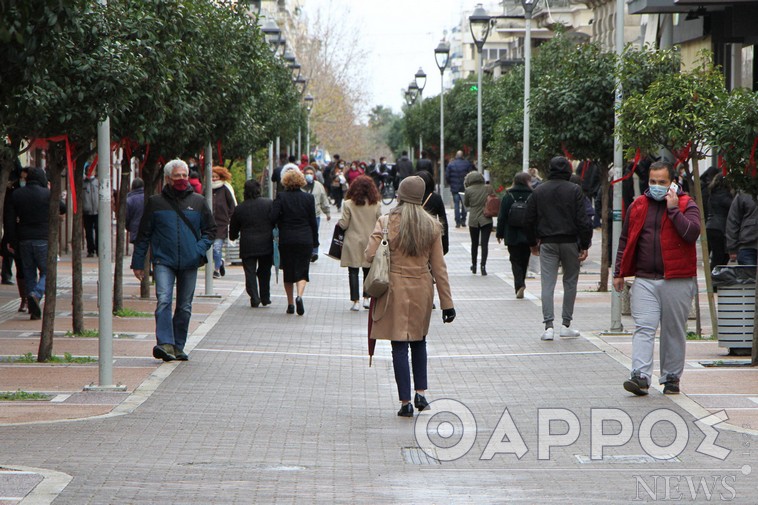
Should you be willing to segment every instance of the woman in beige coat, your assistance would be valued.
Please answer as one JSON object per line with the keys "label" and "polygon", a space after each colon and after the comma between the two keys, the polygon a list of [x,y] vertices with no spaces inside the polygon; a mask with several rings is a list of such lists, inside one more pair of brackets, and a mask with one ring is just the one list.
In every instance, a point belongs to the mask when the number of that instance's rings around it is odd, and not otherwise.
{"label": "woman in beige coat", "polygon": [[410,370],[408,362],[408,347],[411,349],[415,395],[415,407],[421,411],[429,406],[424,396],[427,387],[427,371],[426,338],[429,328],[434,297],[433,286],[436,281],[444,323],[452,322],[455,315],[442,247],[440,225],[422,207],[425,185],[419,176],[409,176],[401,182],[397,191],[399,205],[377,222],[365,252],[366,258],[369,262],[373,260],[383,235],[383,229],[387,227],[390,256],[390,285],[388,291],[374,303],[371,338],[390,340],[392,345],[393,364],[401,407],[398,416],[412,417]]}
{"label": "woman in beige coat", "polygon": [[[359,296],[359,269],[363,268],[363,280],[365,281],[370,265],[365,259],[364,254],[369,237],[378,219],[381,215],[381,197],[372,179],[366,176],[357,176],[350,185],[342,210],[342,216],[338,224],[345,232],[340,266],[348,268],[350,292],[350,298],[353,303],[350,311],[360,311]],[[363,296],[363,307],[369,309],[369,298],[364,291]]]}
{"label": "woman in beige coat", "polygon": [[481,276],[487,276],[486,265],[488,254],[488,244],[493,225],[492,218],[484,217],[484,209],[488,195],[495,193],[492,187],[485,183],[484,177],[478,172],[469,172],[464,179],[465,192],[464,197],[464,205],[469,212],[468,224],[471,238],[471,255],[472,261],[471,270],[475,275],[476,271],[477,256],[479,245],[481,245]]}

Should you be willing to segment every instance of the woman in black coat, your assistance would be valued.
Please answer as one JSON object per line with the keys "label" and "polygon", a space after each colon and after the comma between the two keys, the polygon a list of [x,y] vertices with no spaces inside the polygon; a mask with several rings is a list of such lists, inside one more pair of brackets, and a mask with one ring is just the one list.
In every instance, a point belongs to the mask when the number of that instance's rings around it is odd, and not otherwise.
{"label": "woman in black coat", "polygon": [[[280,183],[284,186],[285,191],[279,192],[273,204],[271,214],[271,220],[279,229],[280,266],[283,271],[284,286],[288,301],[287,314],[293,314],[297,305],[297,315],[304,315],[304,306],[302,297],[309,278],[309,266],[313,248],[319,245],[317,224],[315,212],[315,200],[312,194],[300,190],[307,183],[302,173],[298,170],[287,170]],[[293,302],[293,285],[297,284],[297,296]]]}
{"label": "woman in black coat", "polygon": [[440,222],[442,229],[442,236],[443,254],[447,254],[449,247],[448,222],[444,204],[441,196],[434,192],[435,181],[428,171],[422,170],[415,174],[422,178],[425,184],[425,188],[423,204],[423,208]]}
{"label": "woman in black coat", "polygon": [[729,261],[729,255],[726,249],[726,244],[725,233],[728,213],[733,199],[732,191],[729,183],[721,173],[714,177],[709,186],[709,191],[708,208],[705,210],[708,216],[706,228],[707,237],[710,255],[711,267],[719,265],[726,265]]}
{"label": "woman in black coat", "polygon": [[231,240],[240,239],[240,257],[242,261],[245,275],[246,287],[252,307],[266,306],[271,304],[270,289],[271,268],[273,263],[273,225],[270,218],[272,206],[272,200],[268,198],[261,198],[260,184],[254,180],[250,180],[245,183],[244,190],[244,202],[236,207],[235,211],[231,218],[229,235]]}
{"label": "woman in black coat", "polygon": [[517,299],[523,298],[525,289],[525,279],[531,252],[527,239],[522,227],[518,225],[520,218],[517,213],[521,212],[520,206],[514,207],[515,202],[525,203],[532,193],[531,180],[530,174],[526,172],[520,172],[515,176],[513,185],[502,199],[497,222],[496,237],[499,244],[504,239],[509,252]]}

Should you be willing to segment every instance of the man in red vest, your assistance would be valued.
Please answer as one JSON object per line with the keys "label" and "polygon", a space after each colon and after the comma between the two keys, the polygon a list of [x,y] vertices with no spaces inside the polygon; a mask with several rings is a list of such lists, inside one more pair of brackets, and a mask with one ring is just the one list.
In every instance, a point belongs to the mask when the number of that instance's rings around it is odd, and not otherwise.
{"label": "man in red vest", "polygon": [[660,383],[664,385],[663,394],[679,394],[679,382],[684,367],[686,340],[686,323],[693,297],[697,288],[696,279],[697,272],[696,243],[700,233],[700,220],[699,209],[693,200],[674,184],[675,170],[669,162],[660,161],[652,164],[649,171],[648,188],[642,196],[636,198],[628,210],[621,235],[615,264],[613,284],[617,292],[623,290],[625,277],[634,276],[635,280],[631,292],[632,316],[635,322],[632,353],[632,375],[623,385],[626,390],[638,396],[647,395],[652,376],[655,335],[660,324],[660,358],[661,366]]}

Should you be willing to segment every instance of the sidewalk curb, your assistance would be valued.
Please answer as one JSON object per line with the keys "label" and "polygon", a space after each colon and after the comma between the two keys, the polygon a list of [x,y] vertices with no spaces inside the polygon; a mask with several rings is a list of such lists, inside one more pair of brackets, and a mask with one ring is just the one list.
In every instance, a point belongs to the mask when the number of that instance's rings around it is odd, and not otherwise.
{"label": "sidewalk curb", "polygon": [[[2,426],[41,425],[76,422],[114,417],[132,413],[153,394],[164,380],[178,367],[181,362],[177,361],[163,363],[140,384],[128,397],[109,412],[104,414],[73,419],[67,419],[0,424]],[[231,307],[245,290],[243,282],[238,282],[236,286],[188,338],[185,348],[188,355],[200,343],[220,319],[227,309]]]}
{"label": "sidewalk curb", "polygon": [[46,469],[14,465],[0,465],[2,468],[13,471],[34,473],[42,476],[43,480],[38,484],[20,501],[20,505],[50,505],[73,479],[73,476],[57,471]]}
{"label": "sidewalk curb", "polygon": [[[684,392],[677,395],[665,395],[668,399],[697,419],[701,419],[714,414],[703,407],[698,403],[690,398]],[[584,336],[584,338],[623,366],[631,371],[631,359],[620,351],[597,336]],[[727,422],[722,422],[717,424],[718,428],[731,431],[738,433],[758,436],[758,430],[754,429],[740,427]],[[651,388],[655,389],[662,393],[662,388],[660,385],[656,386],[660,377],[656,375],[651,376]]]}

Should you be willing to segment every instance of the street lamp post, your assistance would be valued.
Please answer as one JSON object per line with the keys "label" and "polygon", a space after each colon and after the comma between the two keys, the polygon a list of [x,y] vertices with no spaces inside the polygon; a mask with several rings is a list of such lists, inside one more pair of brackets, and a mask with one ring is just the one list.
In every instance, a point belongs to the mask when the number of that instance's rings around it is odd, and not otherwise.
{"label": "street lamp post", "polygon": [[[416,73],[414,77],[416,86],[418,89],[418,93],[419,103],[421,104],[423,99],[422,96],[423,90],[425,87],[427,79],[427,75],[420,66],[419,69]],[[419,134],[419,158],[421,157],[421,153],[423,150],[423,141],[421,131]]]}
{"label": "street lamp post", "polygon": [[[407,105],[410,108],[415,102],[416,98],[416,94],[411,87],[415,87],[417,89],[415,82],[412,82],[404,93],[404,97]],[[413,159],[413,148],[411,145],[410,149],[411,159]]]}
{"label": "street lamp post", "polygon": [[268,43],[272,52],[276,53],[279,48],[282,37],[282,33],[275,21],[269,19],[262,25],[261,30],[265,37],[266,42]]}
{"label": "street lamp post", "polygon": [[305,106],[307,114],[306,117],[306,152],[310,161],[310,117],[314,102],[314,98],[309,92],[304,98]]}
{"label": "street lamp post", "polygon": [[532,13],[538,1],[539,0],[521,0],[525,15],[525,33],[524,52],[525,68],[524,97],[523,140],[523,149],[522,170],[528,173],[530,162],[530,89],[531,55],[531,25]]}
{"label": "street lamp post", "polygon": [[444,132],[444,72],[449,62],[450,44],[443,39],[434,51],[436,63],[440,71],[441,77],[440,108],[440,150],[439,154],[440,164],[440,190],[444,202],[445,196],[444,187],[445,181]]}
{"label": "street lamp post", "polygon": [[477,73],[478,77],[477,94],[477,170],[483,174],[482,155],[483,148],[482,141],[482,50],[491,29],[491,19],[480,2],[476,7],[469,19],[471,33],[478,52],[477,59]]}

